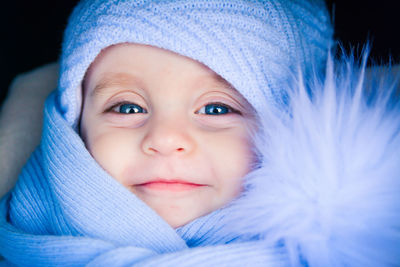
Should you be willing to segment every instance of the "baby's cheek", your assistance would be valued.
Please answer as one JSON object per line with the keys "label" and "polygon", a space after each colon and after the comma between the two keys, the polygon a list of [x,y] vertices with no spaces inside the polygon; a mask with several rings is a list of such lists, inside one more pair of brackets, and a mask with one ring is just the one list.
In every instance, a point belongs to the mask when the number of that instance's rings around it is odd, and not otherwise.
{"label": "baby's cheek", "polygon": [[253,159],[251,146],[249,140],[246,135],[242,134],[231,135],[222,136],[220,139],[214,139],[213,145],[208,146],[212,149],[207,152],[213,155],[213,160],[209,163],[214,165],[213,169],[215,170],[219,186],[219,192],[221,197],[226,199],[226,203],[238,195],[241,189],[243,181],[243,177],[250,171]]}
{"label": "baby's cheek", "polygon": [[238,135],[240,136],[235,136],[230,138],[226,138],[224,143],[221,142],[219,143],[224,145],[217,146],[222,159],[230,166],[230,170],[235,173],[239,173],[244,174],[248,171],[250,164],[252,156],[250,143],[246,136]]}
{"label": "baby's cheek", "polygon": [[111,134],[104,134],[96,136],[92,139],[88,148],[89,151],[93,157],[105,171],[111,175],[115,179],[124,184],[122,173],[122,171],[127,163],[127,160],[133,157],[128,153],[133,150],[129,150],[130,145],[127,139],[122,135]]}

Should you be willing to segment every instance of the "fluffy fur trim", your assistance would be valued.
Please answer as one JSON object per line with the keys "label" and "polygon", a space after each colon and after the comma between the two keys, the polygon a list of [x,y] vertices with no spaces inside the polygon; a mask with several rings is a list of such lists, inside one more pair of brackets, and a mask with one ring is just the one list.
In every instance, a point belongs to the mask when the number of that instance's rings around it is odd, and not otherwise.
{"label": "fluffy fur trim", "polygon": [[279,243],[287,248],[293,265],[305,264],[309,266],[392,266],[400,264],[400,108],[395,96],[394,83],[389,74],[366,83],[364,78],[365,64],[355,64],[352,57],[336,61],[328,60],[325,78],[315,77],[306,87],[302,79],[298,79],[289,95],[290,102],[287,112],[275,112],[265,109],[261,116],[263,130],[261,135],[257,136],[255,143],[262,158],[261,166],[247,177],[245,194],[230,207],[235,211],[230,219],[230,229],[246,236],[261,236],[268,243]]}

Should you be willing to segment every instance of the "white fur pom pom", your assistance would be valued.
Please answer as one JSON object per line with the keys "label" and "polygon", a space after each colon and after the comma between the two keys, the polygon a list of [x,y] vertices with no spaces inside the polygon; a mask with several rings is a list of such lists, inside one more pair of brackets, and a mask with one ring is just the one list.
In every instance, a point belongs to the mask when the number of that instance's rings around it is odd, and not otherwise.
{"label": "white fur pom pom", "polygon": [[260,114],[263,129],[262,136],[257,136],[255,143],[262,158],[261,167],[250,173],[246,180],[246,191],[231,207],[234,215],[230,219],[230,229],[245,235],[261,235],[266,242],[279,243],[287,248],[293,265],[304,264],[308,266],[400,266],[400,108],[394,99],[393,85],[386,81],[384,77],[367,92],[364,77],[365,66],[358,68],[350,58],[339,62],[328,61],[325,81],[318,83],[318,79],[307,89],[300,80],[290,95],[289,111],[283,114],[265,110],[265,114]]}

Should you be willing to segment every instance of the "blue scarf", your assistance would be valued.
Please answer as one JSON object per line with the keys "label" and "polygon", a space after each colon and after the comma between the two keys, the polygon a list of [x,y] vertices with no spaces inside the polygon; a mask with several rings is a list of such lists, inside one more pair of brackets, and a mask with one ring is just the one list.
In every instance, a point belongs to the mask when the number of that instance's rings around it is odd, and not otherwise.
{"label": "blue scarf", "polygon": [[305,88],[301,82],[294,84],[287,112],[278,113],[260,109],[260,132],[254,139],[262,164],[245,178],[243,194],[227,206],[177,229],[173,229],[149,207],[105,172],[90,155],[81,139],[61,114],[55,93],[51,94],[47,100],[44,112],[44,124],[41,143],[23,169],[16,187],[0,201],[0,253],[7,261],[20,266],[126,266],[136,264],[143,266],[260,266],[304,265],[309,266],[394,266],[400,261],[400,106],[391,97],[389,79],[378,81],[382,85],[364,96],[363,69],[359,70],[347,62],[335,67],[344,71],[335,74],[333,64],[329,62],[325,83],[320,83],[317,76],[312,88]]}
{"label": "blue scarf", "polygon": [[54,93],[47,99],[44,114],[44,124],[41,144],[31,156],[29,161],[24,168],[13,191],[1,201],[0,232],[0,252],[7,260],[15,264],[25,266],[77,266],[81,265],[102,266],[124,266],[137,263],[159,266],[161,264],[174,266],[181,265],[237,265],[245,258],[247,263],[278,262],[285,261],[278,249],[262,247],[255,241],[235,242],[235,236],[219,234],[219,230],[223,225],[224,212],[218,211],[176,230],[172,228],[150,208],[106,173],[90,155],[81,139],[62,117],[57,109],[56,97]]}

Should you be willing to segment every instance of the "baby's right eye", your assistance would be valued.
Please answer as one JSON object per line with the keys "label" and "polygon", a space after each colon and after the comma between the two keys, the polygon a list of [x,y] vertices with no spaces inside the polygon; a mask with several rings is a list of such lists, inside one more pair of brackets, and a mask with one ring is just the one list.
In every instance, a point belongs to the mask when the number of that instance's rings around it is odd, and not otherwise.
{"label": "baby's right eye", "polygon": [[117,104],[112,107],[111,110],[117,113],[126,114],[132,114],[143,113],[147,113],[147,110],[136,104],[132,103],[119,103],[121,104]]}

